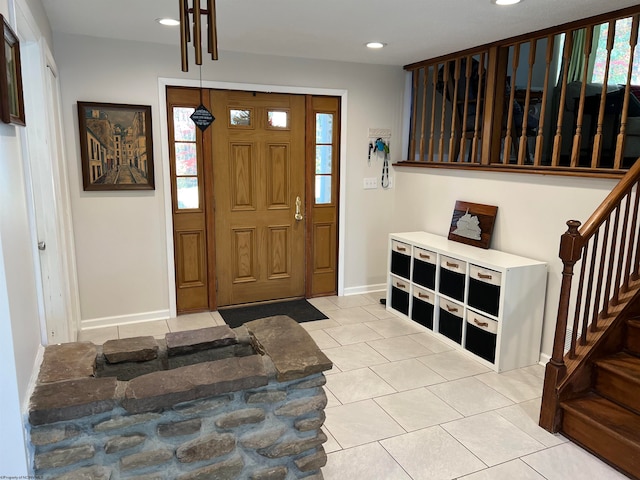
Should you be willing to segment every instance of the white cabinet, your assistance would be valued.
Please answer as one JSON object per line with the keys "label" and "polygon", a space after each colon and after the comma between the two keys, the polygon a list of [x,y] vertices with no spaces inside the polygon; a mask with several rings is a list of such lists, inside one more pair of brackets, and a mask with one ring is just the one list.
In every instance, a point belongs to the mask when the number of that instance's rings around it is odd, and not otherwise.
{"label": "white cabinet", "polygon": [[453,346],[471,354],[480,361],[498,372],[535,364],[539,359],[548,265],[543,262],[494,250],[486,250],[451,241],[444,237],[423,232],[390,234],[387,291],[387,309],[398,315],[423,325],[427,331]]}

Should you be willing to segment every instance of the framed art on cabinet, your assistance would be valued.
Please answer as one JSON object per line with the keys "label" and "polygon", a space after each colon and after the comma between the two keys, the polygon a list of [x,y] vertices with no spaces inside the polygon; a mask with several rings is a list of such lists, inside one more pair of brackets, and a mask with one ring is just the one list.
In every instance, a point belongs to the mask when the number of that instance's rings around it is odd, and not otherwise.
{"label": "framed art on cabinet", "polygon": [[0,119],[5,123],[10,123],[18,125],[25,125],[25,119],[19,43],[18,39],[5,18],[0,14],[0,18],[3,28],[3,48],[0,49]]}
{"label": "framed art on cabinet", "polygon": [[449,232],[448,239],[459,242],[486,249],[489,248],[498,207],[461,201],[456,201]]}
{"label": "framed art on cabinet", "polygon": [[154,171],[151,114],[151,106],[87,102],[77,102],[80,139],[83,186],[84,190],[145,190],[154,189]]}

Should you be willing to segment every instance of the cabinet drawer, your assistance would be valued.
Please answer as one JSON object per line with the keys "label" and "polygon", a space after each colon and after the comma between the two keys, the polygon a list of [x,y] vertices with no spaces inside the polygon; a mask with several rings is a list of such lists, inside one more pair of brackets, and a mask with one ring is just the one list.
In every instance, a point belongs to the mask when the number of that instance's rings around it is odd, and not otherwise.
{"label": "cabinet drawer", "polygon": [[425,326],[433,331],[433,320],[435,297],[433,293],[414,286],[413,293],[413,300],[411,312],[411,319],[424,326]]}
{"label": "cabinet drawer", "polygon": [[410,277],[411,245],[393,240],[392,242],[391,261],[391,273],[401,276],[408,279]]}
{"label": "cabinet drawer", "polygon": [[498,326],[498,322],[494,320],[481,315],[475,312],[469,310],[467,313],[467,322],[473,325],[478,328],[497,335]]}
{"label": "cabinet drawer", "polygon": [[435,297],[434,293],[418,287],[414,286],[413,293],[413,297],[427,303],[434,305],[435,303]]}
{"label": "cabinet drawer", "polygon": [[436,253],[434,252],[419,248],[415,248],[413,258],[413,282],[431,289],[435,289],[436,263]]}
{"label": "cabinet drawer", "polygon": [[398,277],[392,276],[391,277],[391,283],[392,287],[398,289],[407,293],[408,295],[409,291],[409,282],[406,280]]}
{"label": "cabinet drawer", "polygon": [[495,362],[497,339],[497,322],[491,319],[484,317],[473,312],[468,312],[467,319],[467,328],[464,348],[478,356],[492,363]]}
{"label": "cabinet drawer", "polygon": [[438,332],[459,344],[462,344],[463,313],[464,309],[462,305],[441,298],[440,300]]}
{"label": "cabinet drawer", "polygon": [[501,278],[502,274],[499,272],[481,267],[471,264],[469,268],[470,272],[470,277],[484,283],[491,284],[497,286],[501,286]]}
{"label": "cabinet drawer", "polygon": [[439,291],[443,294],[457,300],[462,301],[464,296],[467,263],[454,258],[443,256],[440,262],[440,278]]}
{"label": "cabinet drawer", "polygon": [[397,277],[391,276],[391,307],[396,310],[406,315],[409,313],[409,286],[408,281]]}
{"label": "cabinet drawer", "polygon": [[479,267],[475,265],[470,265],[470,273],[468,299],[469,305],[491,315],[498,316],[499,308],[501,285],[501,280],[502,276],[500,272]]}
{"label": "cabinet drawer", "polygon": [[436,253],[428,250],[416,247],[414,253],[414,258],[420,261],[429,263],[434,264],[436,263],[437,255]]}

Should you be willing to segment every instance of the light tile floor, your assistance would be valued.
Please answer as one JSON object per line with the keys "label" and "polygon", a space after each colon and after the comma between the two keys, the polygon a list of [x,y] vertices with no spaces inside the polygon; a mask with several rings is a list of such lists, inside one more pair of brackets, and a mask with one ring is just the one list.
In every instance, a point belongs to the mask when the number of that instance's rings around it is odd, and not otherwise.
{"label": "light tile floor", "polygon": [[[625,479],[626,477],[559,435],[552,435],[537,426],[544,369],[538,365],[498,374],[435,338],[422,327],[388,312],[379,302],[381,293],[344,297],[327,297],[309,300],[330,319],[301,324],[334,363],[333,369],[327,373],[327,417],[324,429],[328,439],[324,446],[329,461],[323,470],[325,480],[450,480],[565,480],[575,478],[583,480]],[[176,319],[82,331],[79,339],[102,343],[109,339],[151,334],[161,339],[164,333],[225,324],[218,312],[184,315]]]}

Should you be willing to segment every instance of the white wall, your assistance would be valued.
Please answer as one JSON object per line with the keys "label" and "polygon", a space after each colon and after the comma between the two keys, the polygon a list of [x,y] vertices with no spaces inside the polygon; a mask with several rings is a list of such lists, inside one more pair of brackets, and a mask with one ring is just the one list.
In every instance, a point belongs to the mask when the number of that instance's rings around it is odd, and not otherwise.
{"label": "white wall", "polygon": [[[69,165],[83,321],[109,318],[115,323],[153,312],[167,312],[168,305],[167,269],[161,162],[167,160],[161,145],[157,81],[159,77],[198,79],[198,71],[194,66],[189,74],[179,73],[179,51],[172,47],[65,35],[55,36],[55,55],[61,74],[65,131]],[[401,138],[404,73],[400,68],[250,55],[221,52],[219,63],[206,61],[202,69],[202,79],[213,81],[344,89],[348,90],[345,197],[344,285],[346,294],[365,290],[385,283],[387,234],[393,231],[422,230],[447,235],[455,200],[464,200],[500,207],[491,247],[549,262],[549,279],[542,348],[544,354],[550,354],[558,300],[561,264],[558,258],[559,237],[566,229],[567,219],[585,220],[617,182],[585,178],[424,169],[392,168],[393,190],[362,190],[363,177],[380,177],[382,160],[373,158],[371,168],[367,163],[368,128],[392,128],[391,160],[402,160]],[[154,132],[157,188],[155,192],[116,193],[82,192],[75,104],[77,100],[148,104],[152,106]]]}
{"label": "white wall", "polygon": [[24,5],[24,8],[28,9],[35,20],[40,34],[44,39],[51,49],[53,45],[53,38],[52,31],[41,0],[16,0]]}
{"label": "white wall", "polygon": [[[181,74],[179,49],[165,46],[68,35],[56,35],[54,53],[60,73],[62,89],[62,104],[70,181],[83,324],[116,323],[166,313],[169,308],[164,210],[164,195],[161,162],[166,161],[166,152],[161,150],[160,116],[165,115],[159,106],[158,78],[198,78],[199,71],[192,65],[190,74]],[[352,291],[384,282],[384,255],[392,210],[392,191],[363,191],[364,176],[379,176],[383,167],[380,159],[369,168],[367,164],[368,128],[390,128],[395,139],[399,139],[404,75],[401,68],[250,55],[221,52],[219,62],[206,61],[202,68],[202,79],[210,81],[348,90],[345,196],[346,200],[345,288]],[[155,192],[84,192],[82,188],[77,127],[76,101],[92,101],[152,105],[156,188]],[[391,157],[400,159],[400,151],[396,149]]]}
{"label": "white wall", "polygon": [[542,345],[542,354],[551,355],[559,298],[562,264],[558,257],[560,236],[567,230],[566,221],[570,219],[585,221],[616,184],[614,180],[507,173],[425,169],[399,167],[395,169],[396,185],[396,198],[394,220],[394,228],[397,232],[420,230],[447,236],[455,203],[459,200],[499,206],[491,244],[491,248],[548,262],[548,279]]}
{"label": "white wall", "polygon": [[40,330],[35,273],[31,248],[33,240],[30,229],[22,158],[17,127],[0,124],[0,338],[0,377],[3,383],[0,393],[0,408],[7,423],[7,430],[0,435],[0,463],[3,475],[26,474],[26,453],[20,412],[27,401],[29,382],[40,344]]}
{"label": "white wall", "polygon": [[[40,323],[35,268],[32,248],[33,242],[28,183],[25,169],[27,164],[26,154],[21,147],[21,141],[28,129],[0,123],[0,367],[0,377],[2,381],[0,392],[0,408],[3,420],[3,430],[0,436],[0,470],[3,475],[11,476],[26,475],[28,471],[28,457],[25,445],[22,419],[20,414],[27,404],[31,377],[40,351]],[[0,13],[9,18],[9,6],[13,7],[13,2],[1,2]],[[24,79],[25,89],[28,89],[29,79]],[[14,31],[21,34],[14,26]]]}

